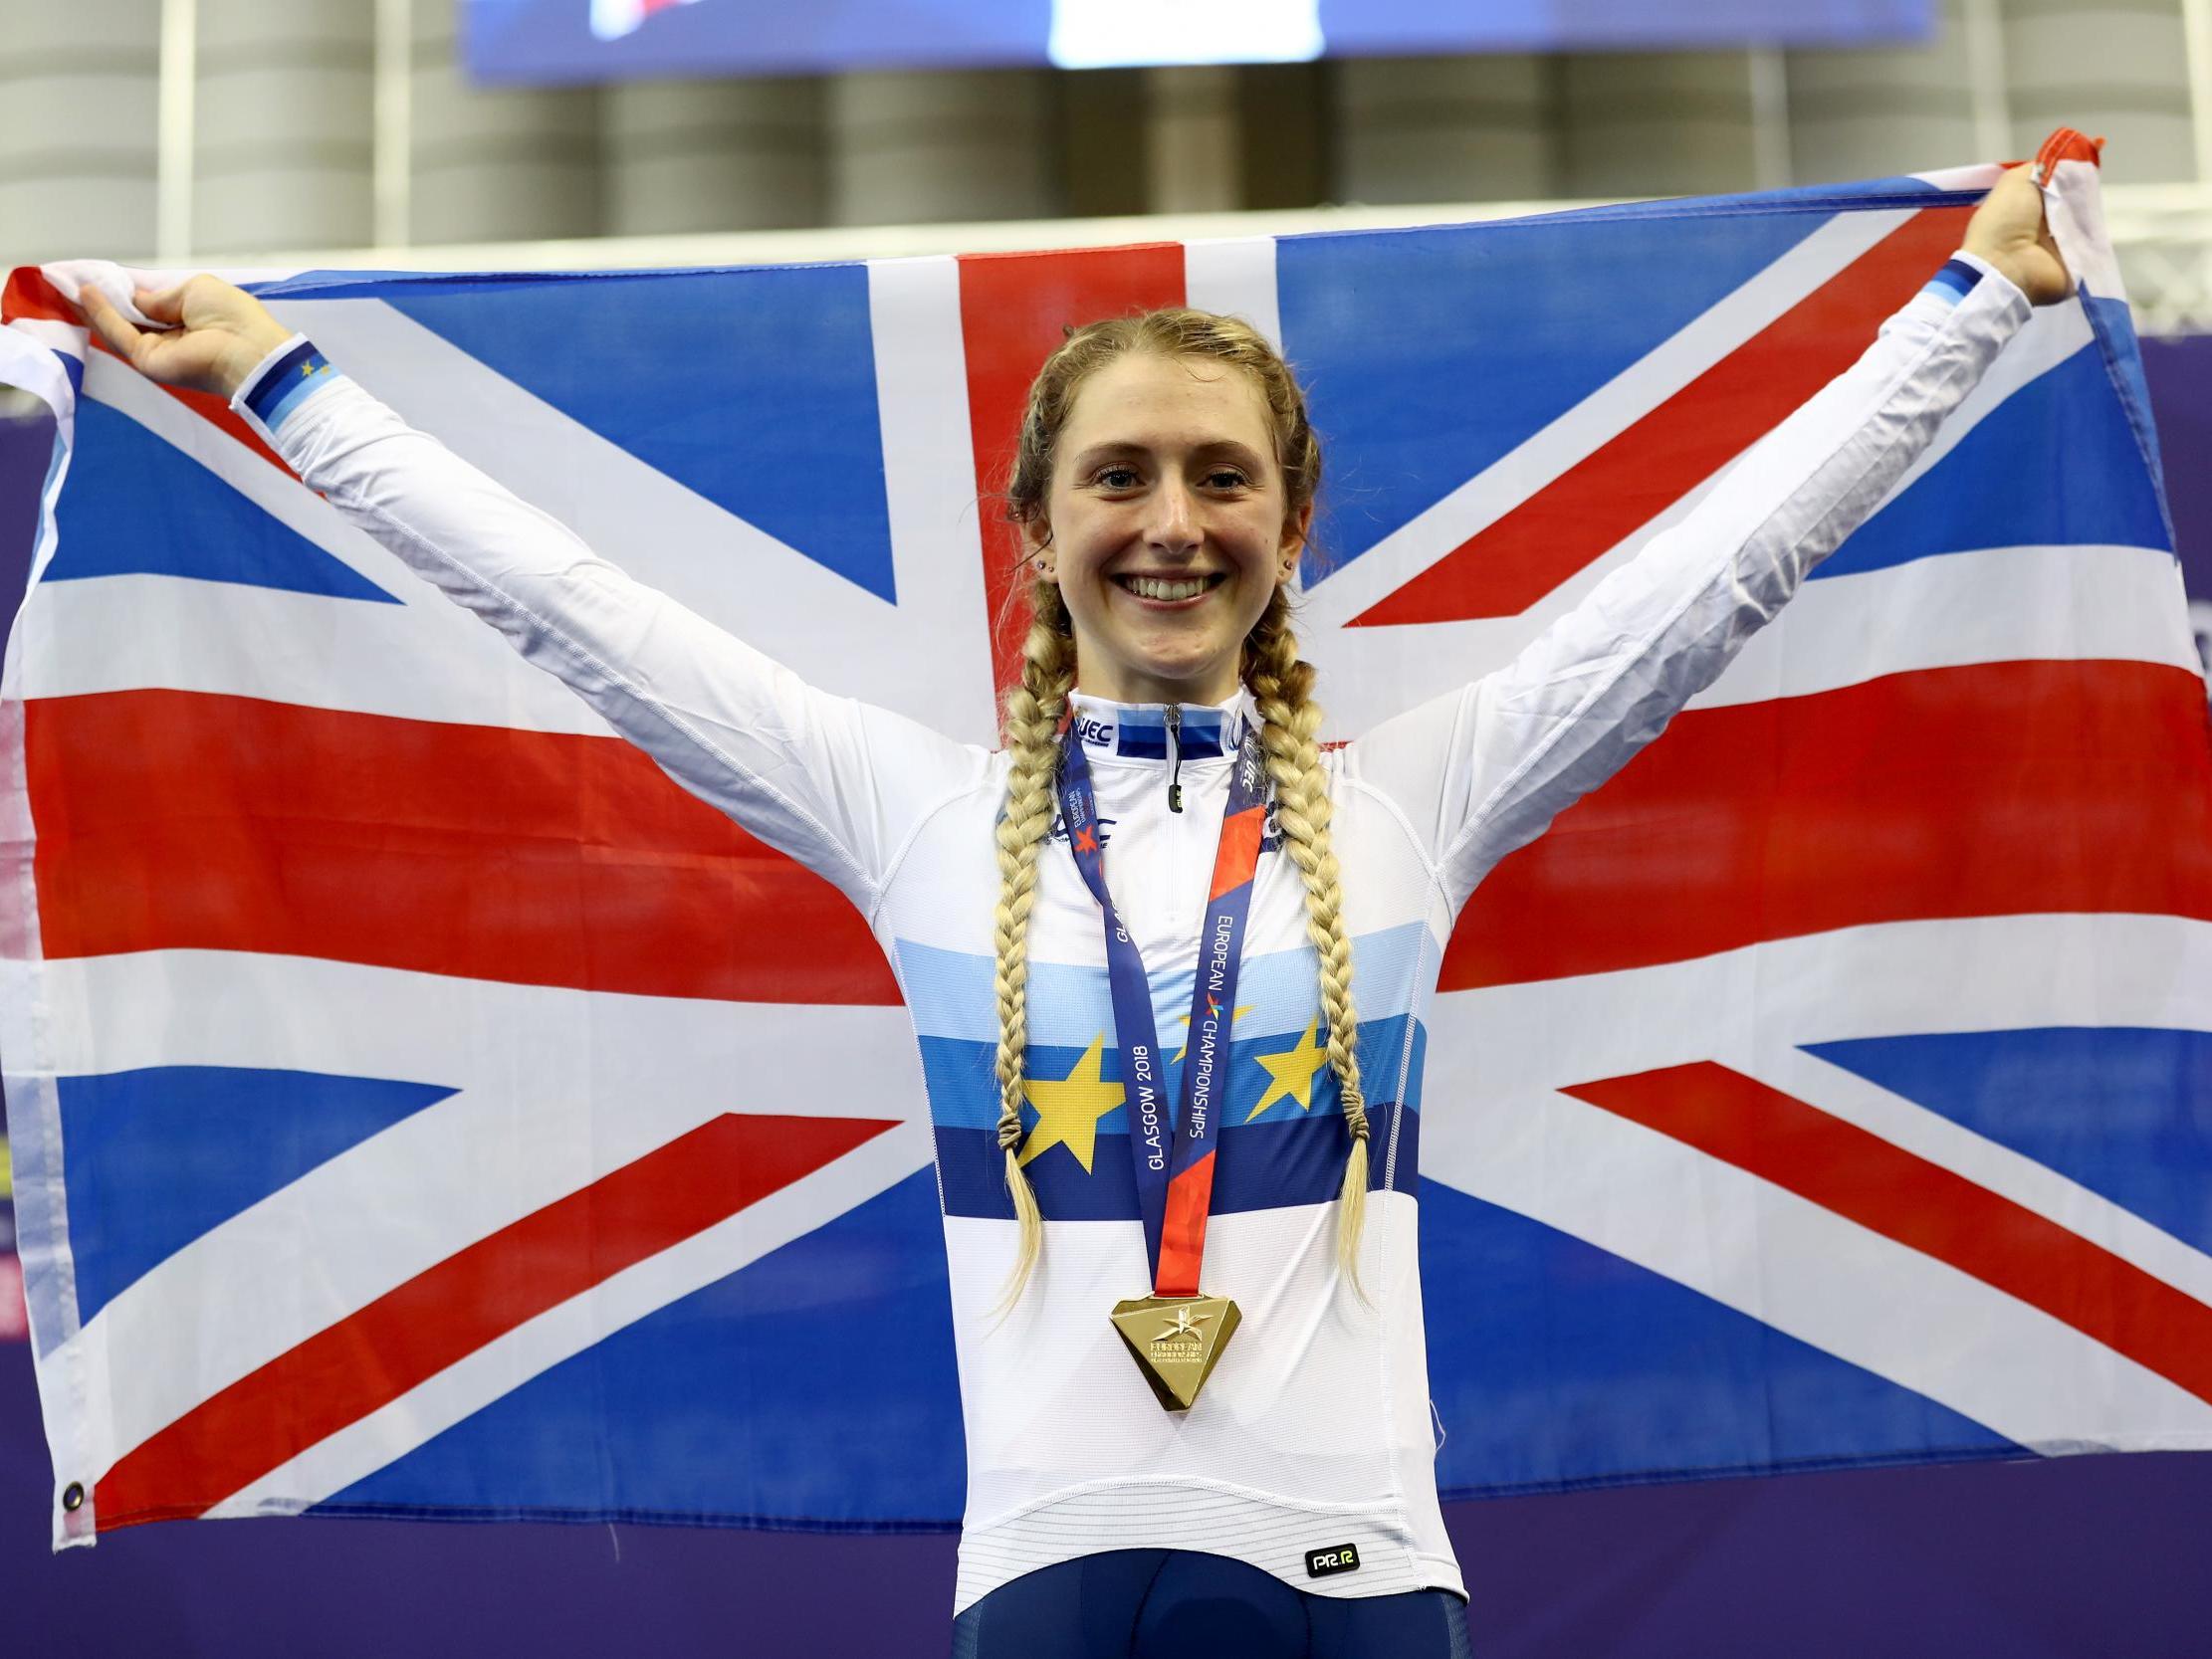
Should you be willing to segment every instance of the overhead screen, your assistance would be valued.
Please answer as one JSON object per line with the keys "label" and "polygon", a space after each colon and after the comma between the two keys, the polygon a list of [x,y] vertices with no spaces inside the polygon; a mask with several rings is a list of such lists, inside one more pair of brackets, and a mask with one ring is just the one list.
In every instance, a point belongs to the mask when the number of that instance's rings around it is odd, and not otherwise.
{"label": "overhead screen", "polygon": [[823,73],[863,69],[1055,65],[1066,68],[1169,64],[1302,61],[1327,56],[1416,56],[1489,52],[1874,44],[1924,39],[1932,29],[1932,0],[461,0],[465,59],[472,78],[484,83],[554,84],[628,79]]}

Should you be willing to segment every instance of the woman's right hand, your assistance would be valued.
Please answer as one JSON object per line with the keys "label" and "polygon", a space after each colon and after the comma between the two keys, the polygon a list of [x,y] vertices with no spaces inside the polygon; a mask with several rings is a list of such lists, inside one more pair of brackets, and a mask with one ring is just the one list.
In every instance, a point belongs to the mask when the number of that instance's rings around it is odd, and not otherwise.
{"label": "woman's right hand", "polygon": [[156,382],[231,397],[259,363],[293,333],[254,298],[213,276],[202,274],[161,292],[136,291],[132,300],[147,318],[178,325],[165,331],[139,328],[90,283],[82,289],[78,303],[89,324],[116,354]]}

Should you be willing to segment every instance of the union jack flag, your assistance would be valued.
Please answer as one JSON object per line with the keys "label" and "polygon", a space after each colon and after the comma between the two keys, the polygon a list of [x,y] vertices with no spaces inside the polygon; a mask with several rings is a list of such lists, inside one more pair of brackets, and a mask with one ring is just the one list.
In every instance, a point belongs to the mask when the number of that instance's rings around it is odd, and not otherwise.
{"label": "union jack flag", "polygon": [[[60,417],[34,580],[5,664],[5,1060],[18,1215],[62,1542],[161,1516],[297,1513],[654,1518],[886,1529],[951,1525],[961,1511],[960,1427],[937,1195],[917,1050],[866,925],[826,886],[683,793],[566,693],[337,518],[213,399],[161,391],[88,345],[68,299],[95,269],[55,265],[10,280],[0,369]],[[1491,876],[1460,918],[1431,1035],[1422,1226],[1443,1496],[1793,1467],[2212,1443],[2212,751],[2133,342],[2084,152],[2056,157],[2055,226],[2083,295],[2042,311],[1869,523],[1664,738]],[[791,268],[530,277],[298,273],[254,286],[349,374],[618,562],[822,684],[988,743],[1015,640],[994,629],[1016,559],[995,507],[1028,380],[1066,322],[1172,303],[1241,313],[1281,342],[1308,384],[1331,475],[1301,625],[1340,736],[1497,665],[1691,503],[1944,263],[1993,168],[1435,229]]]}

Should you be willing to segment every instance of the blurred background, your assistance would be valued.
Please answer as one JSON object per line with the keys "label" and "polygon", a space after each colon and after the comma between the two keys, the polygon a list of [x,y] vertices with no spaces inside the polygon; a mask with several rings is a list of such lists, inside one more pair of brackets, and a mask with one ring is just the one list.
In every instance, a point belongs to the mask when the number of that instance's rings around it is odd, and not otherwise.
{"label": "blurred background", "polygon": [[[2154,328],[2212,327],[2205,189],[2212,176],[2212,26],[2201,0],[818,0],[795,6],[713,0],[18,0],[0,34],[0,252],[14,264],[77,256],[235,264],[373,250],[382,264],[429,250],[583,239],[651,239],[637,247],[504,253],[509,262],[657,259],[667,240],[776,231],[789,254],[966,245],[929,227],[1113,216],[1294,210],[1303,215],[1477,207],[1766,189],[2031,154],[2054,123],[2109,137],[2110,201],[2134,299]],[[1297,61],[1143,64],[1204,53]]]}
{"label": "blurred background", "polygon": [[[2140,330],[2201,646],[2212,632],[2212,0],[9,0],[0,27],[0,268],[77,256],[217,269],[604,267],[842,258],[1461,220],[1635,197],[1760,190],[2025,156],[2060,122],[2107,137],[2105,203]],[[1477,1653],[1504,1655],[2204,1655],[2212,1603],[2195,1541],[2212,1495],[2212,1458],[2133,1457],[1818,1475],[1456,1505],[1449,1517],[1473,1594]],[[0,1652],[556,1654],[943,1654],[952,1583],[952,1537],[813,1538],[677,1530],[313,1522],[145,1527],[62,1558],[47,1554],[48,1464],[37,1417],[0,1137]],[[0,387],[0,601],[20,596],[48,432]]]}

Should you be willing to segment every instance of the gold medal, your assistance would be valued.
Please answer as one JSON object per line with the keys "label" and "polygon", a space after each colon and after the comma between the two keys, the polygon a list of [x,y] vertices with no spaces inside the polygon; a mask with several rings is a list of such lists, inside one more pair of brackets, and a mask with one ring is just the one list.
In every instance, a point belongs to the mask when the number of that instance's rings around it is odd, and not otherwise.
{"label": "gold medal", "polygon": [[1239,1323],[1239,1314],[1232,1300],[1203,1296],[1154,1296],[1117,1303],[1111,1315],[1112,1324],[1138,1361],[1142,1371],[1166,1410],[1185,1411],[1192,1405]]}

